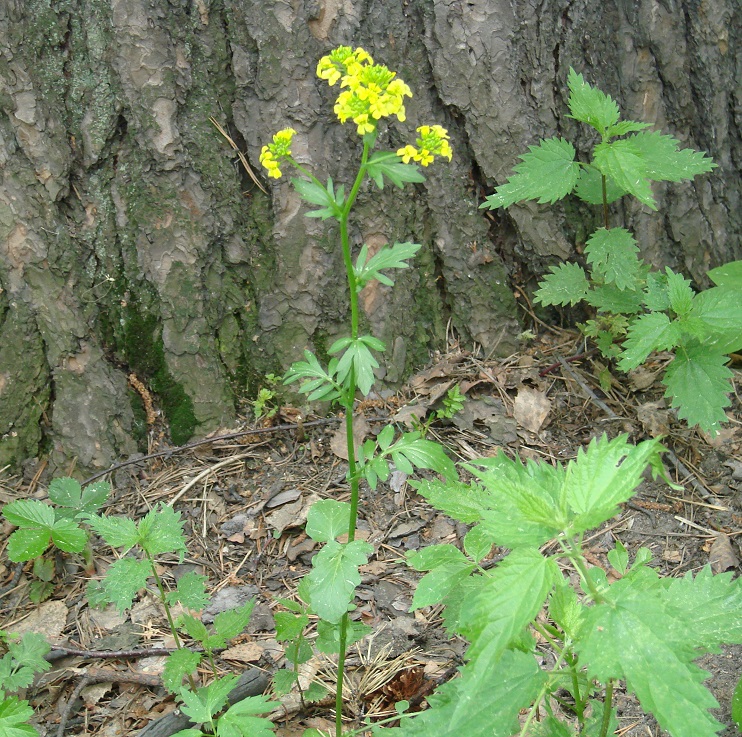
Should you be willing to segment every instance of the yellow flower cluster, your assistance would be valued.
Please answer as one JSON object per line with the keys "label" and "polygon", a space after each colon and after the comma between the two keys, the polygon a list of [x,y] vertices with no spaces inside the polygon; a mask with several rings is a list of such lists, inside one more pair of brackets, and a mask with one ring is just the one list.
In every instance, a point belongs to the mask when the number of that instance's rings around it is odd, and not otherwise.
{"label": "yellow flower cluster", "polygon": [[334,110],[342,124],[350,119],[357,125],[357,132],[361,135],[374,131],[380,118],[395,115],[401,121],[405,121],[404,96],[413,96],[408,86],[385,66],[374,64],[371,56],[361,48],[353,49],[341,46],[320,59],[317,68],[317,76],[328,81],[331,86],[340,81],[340,86],[346,89],[338,95]]}
{"label": "yellow flower cluster", "polygon": [[416,139],[417,147],[408,144],[397,151],[397,155],[401,157],[404,163],[409,163],[412,159],[425,167],[432,163],[436,155],[452,159],[452,153],[447,130],[438,124],[432,126],[422,126],[416,129],[420,136]]}
{"label": "yellow flower cluster", "polygon": [[262,147],[259,159],[260,163],[266,168],[269,176],[276,179],[282,176],[279,166],[283,159],[291,156],[291,152],[290,148],[293,136],[297,133],[293,128],[286,128],[276,133],[273,137],[273,142]]}

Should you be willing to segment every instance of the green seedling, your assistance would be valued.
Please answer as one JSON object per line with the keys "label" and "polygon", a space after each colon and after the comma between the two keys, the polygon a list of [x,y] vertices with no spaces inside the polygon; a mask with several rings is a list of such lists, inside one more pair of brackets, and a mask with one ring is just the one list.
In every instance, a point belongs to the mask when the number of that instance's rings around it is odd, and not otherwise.
{"label": "green seedling", "polygon": [[447,419],[451,419],[464,408],[465,397],[460,390],[460,386],[457,384],[448,389],[442,401],[442,407],[432,412],[423,420],[418,420],[413,416],[412,421],[414,429],[419,432],[423,438],[426,438],[432,424],[437,421]]}
{"label": "green seedling", "polygon": [[731,372],[726,366],[729,353],[742,349],[742,302],[739,298],[742,261],[708,272],[716,286],[697,294],[688,280],[667,267],[664,272],[653,270],[639,258],[639,245],[627,229],[609,226],[609,204],[625,196],[632,196],[651,209],[658,209],[650,186],[653,181],[680,182],[711,171],[716,165],[705,154],[689,149],[679,149],[679,142],[671,136],[648,130],[650,124],[620,119],[619,106],[607,95],[586,83],[581,75],[570,69],[568,80],[570,116],[594,129],[600,138],[588,163],[577,161],[574,145],[559,137],[543,140],[522,157],[513,174],[482,206],[494,209],[525,200],[553,203],[571,194],[588,203],[602,207],[603,225],[588,238],[584,251],[588,270],[573,262],[553,266],[536,293],[536,300],[544,305],[575,305],[584,301],[598,313],[582,327],[606,357],[616,359],[620,370],[629,371],[644,363],[653,351],[673,351],[674,357],[664,374],[665,395],[687,423],[713,435],[728,418],[723,409],[730,404]]}
{"label": "green seedling", "polygon": [[55,558],[44,556],[50,548],[67,553],[80,553],[89,572],[93,569],[93,559],[88,532],[78,523],[85,520],[87,515],[95,512],[105,504],[110,494],[110,485],[104,481],[87,485],[84,490],[76,480],[71,478],[56,478],[49,484],[48,494],[51,505],[35,500],[19,500],[6,505],[2,511],[7,521],[19,528],[10,535],[7,551],[9,559],[14,562],[34,560],[33,574],[37,580],[31,583],[29,598],[36,604],[51,596],[56,568]]}
{"label": "green seedling", "polygon": [[270,419],[276,415],[278,408],[276,401],[278,394],[278,388],[283,378],[270,373],[265,376],[267,386],[260,388],[256,399],[252,402],[255,420]]}

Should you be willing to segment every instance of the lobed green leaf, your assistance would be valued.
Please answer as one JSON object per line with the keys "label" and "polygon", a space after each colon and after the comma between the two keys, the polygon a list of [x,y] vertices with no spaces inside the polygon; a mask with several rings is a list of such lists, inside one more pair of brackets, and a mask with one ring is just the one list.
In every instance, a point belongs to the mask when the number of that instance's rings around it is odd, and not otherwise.
{"label": "lobed green leaf", "polygon": [[184,702],[180,709],[196,723],[210,723],[213,717],[225,706],[229,694],[234,688],[238,680],[238,676],[230,674],[213,681],[209,686],[198,688],[195,692],[185,687],[181,688],[180,696]]}
{"label": "lobed green leaf", "polygon": [[147,580],[152,573],[151,564],[146,560],[138,560],[131,557],[125,557],[114,562],[109,568],[103,581],[103,587],[108,601],[116,605],[121,612],[130,607],[134,598],[139,590],[146,588]]}
{"label": "lobed green leaf", "polygon": [[392,286],[394,282],[388,277],[380,272],[390,268],[405,269],[410,267],[406,260],[413,258],[422,245],[409,242],[395,243],[392,247],[384,246],[367,261],[366,260],[368,250],[366,244],[363,245],[358,257],[354,270],[357,291],[361,290],[373,278],[388,286]]}
{"label": "lobed green leaf", "polygon": [[539,288],[535,294],[535,300],[544,305],[574,305],[586,298],[590,290],[590,285],[583,269],[578,264],[572,263],[557,264],[550,267],[552,273],[545,276],[543,281],[539,283]]}
{"label": "lobed green leaf", "polygon": [[230,640],[240,635],[247,627],[253,610],[256,603],[256,599],[251,599],[242,605],[234,609],[227,610],[216,615],[214,619],[214,628],[217,634],[225,640]]}
{"label": "lobed green leaf", "polygon": [[38,737],[38,731],[28,723],[34,713],[32,708],[29,705],[28,701],[21,700],[14,696],[4,698],[0,703],[0,734],[3,737]]}
{"label": "lobed green leaf", "polygon": [[217,737],[274,737],[274,726],[270,719],[254,716],[272,711],[276,707],[281,705],[277,702],[267,701],[268,697],[263,695],[249,697],[235,703],[222,715],[217,725]]}
{"label": "lobed green leaf", "polygon": [[326,499],[315,502],[308,512],[305,532],[314,540],[320,542],[328,542],[349,531],[350,515],[351,509],[349,503]]}
{"label": "lobed green leaf", "polygon": [[398,155],[388,152],[377,152],[372,154],[365,166],[366,172],[380,190],[384,188],[384,177],[400,189],[406,182],[415,183],[425,182],[425,177],[421,174],[416,164],[404,164]]}
{"label": "lobed green leaf", "polygon": [[139,539],[138,544],[151,556],[176,552],[182,556],[186,554],[187,549],[180,512],[173,510],[169,505],[161,504],[156,508],[151,510],[138,524]]}
{"label": "lobed green leaf", "polygon": [[168,656],[163,669],[162,678],[163,686],[171,693],[178,694],[182,687],[183,678],[195,672],[201,661],[202,657],[200,653],[192,651],[186,648],[179,648],[173,652]]}
{"label": "lobed green leaf", "polygon": [[209,598],[206,593],[206,587],[207,577],[196,573],[195,571],[189,571],[177,580],[177,587],[175,591],[168,592],[166,596],[168,603],[172,605],[179,602],[187,609],[196,610],[200,610],[206,607],[209,602]]}

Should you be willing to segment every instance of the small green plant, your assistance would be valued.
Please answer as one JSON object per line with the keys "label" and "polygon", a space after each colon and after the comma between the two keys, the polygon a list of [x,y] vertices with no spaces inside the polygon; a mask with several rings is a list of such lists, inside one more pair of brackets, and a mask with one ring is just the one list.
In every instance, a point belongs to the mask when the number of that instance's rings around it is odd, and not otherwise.
{"label": "small green plant", "polygon": [[633,235],[625,228],[609,226],[609,204],[628,194],[652,209],[657,209],[650,185],[651,181],[682,181],[713,170],[715,163],[701,152],[678,148],[679,141],[657,131],[648,132],[646,123],[620,119],[619,106],[607,95],[586,83],[572,68],[568,76],[570,116],[592,127],[600,137],[589,163],[577,162],[574,146],[563,138],[549,138],[530,148],[508,181],[481,205],[495,210],[526,199],[552,203],[572,193],[585,202],[602,206],[603,225],[588,238],[584,251],[590,274],[576,262],[553,266],[535,295],[542,305],[575,305],[583,300],[597,311],[597,316],[582,327],[586,335],[593,338],[604,355],[617,359],[620,370],[629,371],[643,363],[652,351],[674,351],[674,357],[662,380],[679,417],[711,434],[718,433],[719,424],[728,420],[723,408],[730,404],[731,372],[726,366],[728,354],[742,348],[742,302],[739,298],[741,262],[708,272],[716,286],[697,295],[686,278],[667,267],[664,272],[653,271],[638,256],[639,248]]}
{"label": "small green plant", "polygon": [[45,600],[53,592],[53,581],[56,567],[54,558],[45,556],[50,547],[66,553],[81,553],[87,570],[91,569],[93,560],[88,532],[78,523],[85,520],[87,515],[98,511],[106,502],[110,493],[110,485],[106,482],[89,483],[83,491],[78,481],[71,478],[56,478],[49,484],[48,495],[52,505],[36,500],[19,500],[6,505],[2,513],[10,523],[18,527],[9,538],[7,552],[9,559],[14,562],[34,560],[33,573],[37,580],[31,583],[29,597],[35,604]]}
{"label": "small green plant", "polygon": [[34,633],[25,633],[21,638],[0,630],[0,643],[6,651],[0,660],[0,737],[20,737],[24,735],[36,737],[39,732],[27,722],[34,714],[27,700],[21,699],[12,694],[31,685],[36,674],[44,672],[51,668],[51,664],[43,658],[51,648],[42,635]]}
{"label": "small green plant", "polygon": [[282,380],[280,376],[270,373],[265,376],[267,386],[260,387],[256,399],[252,402],[255,420],[270,419],[276,415],[278,408],[275,403],[278,393],[278,388]]}
{"label": "small green plant", "polygon": [[[464,551],[448,544],[434,545],[408,555],[410,566],[425,573],[416,590],[411,609],[443,603],[446,628],[470,641],[461,677],[444,685],[429,701],[430,709],[389,733],[389,737],[452,737],[464,734],[474,737],[608,737],[618,728],[611,696],[619,680],[673,737],[712,737],[723,726],[708,713],[718,705],[702,683],[709,676],[693,662],[704,653],[717,652],[720,643],[742,643],[742,579],[732,580],[731,574],[712,575],[708,568],[678,579],[663,579],[650,567],[651,551],[641,548],[630,566],[628,552],[619,540],[607,556],[614,580],[588,562],[584,548],[585,534],[617,514],[618,506],[632,497],[647,465],[662,474],[659,441],[649,440],[632,447],[623,435],[610,441],[604,436],[593,441],[565,466],[512,460],[502,454],[465,465],[477,481],[454,484],[433,480],[419,483],[419,491],[435,507],[472,527],[464,539]],[[511,551],[493,567],[482,566],[494,545]]]}
{"label": "small green plant", "polygon": [[413,415],[412,423],[415,429],[420,433],[423,438],[427,437],[430,427],[433,422],[444,419],[451,419],[464,408],[465,396],[461,393],[459,384],[454,384],[446,393],[442,401],[442,407],[432,412],[423,420],[416,420]]}

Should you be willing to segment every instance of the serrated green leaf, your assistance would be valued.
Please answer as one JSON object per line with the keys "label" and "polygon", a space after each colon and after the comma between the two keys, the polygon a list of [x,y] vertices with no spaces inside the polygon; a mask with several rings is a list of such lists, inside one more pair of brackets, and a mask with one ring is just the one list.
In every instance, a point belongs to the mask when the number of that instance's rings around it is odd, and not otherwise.
{"label": "serrated green leaf", "polygon": [[484,559],[490,552],[495,542],[490,532],[485,529],[482,525],[476,525],[466,533],[463,543],[466,554],[473,560],[478,562]]}
{"label": "serrated green leaf", "polygon": [[[315,641],[315,645],[318,651],[327,654],[338,654],[340,651],[340,623],[331,623],[322,619],[317,622],[317,638]],[[374,629],[359,621],[349,619],[346,634],[346,648],[361,640],[372,632]]]}
{"label": "serrated green leaf", "polygon": [[137,545],[139,538],[139,533],[136,523],[131,519],[127,517],[118,517],[91,515],[87,522],[98,535],[102,537],[107,544],[114,548],[121,547],[127,550]]}
{"label": "serrated green leaf", "polygon": [[609,126],[606,130],[606,135],[609,137],[613,137],[625,135],[629,133],[642,131],[651,126],[647,123],[626,120],[628,121],[620,121],[614,125]]}
{"label": "serrated green leaf", "polygon": [[246,698],[231,705],[227,711],[219,720],[217,727],[217,737],[274,737],[274,725],[269,719],[254,716],[258,714],[268,713],[281,704],[277,702],[268,701],[268,696],[260,695]]}
{"label": "serrated green leaf", "polygon": [[200,619],[190,614],[186,613],[179,616],[179,625],[186,633],[189,637],[201,643],[208,639],[210,635],[206,626]]}
{"label": "serrated green leaf", "polygon": [[642,364],[653,351],[668,350],[674,348],[678,343],[681,336],[678,324],[670,321],[669,317],[663,312],[653,312],[639,316],[629,327],[627,338],[623,344],[623,348],[618,366],[623,371],[630,371]]}
{"label": "serrated green leaf", "polygon": [[164,504],[160,504],[157,508],[151,510],[138,524],[139,539],[138,544],[151,556],[175,552],[184,555],[187,551],[185,537],[180,512],[176,511]]}
{"label": "serrated green leaf", "polygon": [[54,508],[37,500],[17,500],[6,505],[3,509],[3,514],[9,522],[19,528],[36,529],[51,529],[54,523],[55,517]]}
{"label": "serrated green leaf", "polygon": [[710,347],[716,352],[727,353],[736,352],[742,349],[742,300],[740,296],[742,288],[725,286],[711,288],[695,296],[689,316],[701,320],[707,328],[706,334],[702,342]]}
{"label": "serrated green leaf", "polygon": [[[29,668],[34,674],[45,672],[51,668],[51,664],[44,657],[51,649],[50,645],[42,634],[28,632],[23,634],[19,640],[9,639],[7,643],[8,652],[11,657],[18,665]],[[26,684],[30,686],[30,682]]]}
{"label": "serrated green leaf", "polygon": [[456,477],[455,465],[451,459],[447,456],[443,447],[438,443],[422,438],[419,432],[404,433],[385,453],[391,454],[398,469],[411,475],[412,469],[401,466],[399,455],[403,457],[415,468],[432,470],[452,480]]}
{"label": "serrated green leaf", "polygon": [[535,300],[544,305],[575,305],[587,296],[590,290],[590,285],[583,269],[576,263],[564,263],[557,265],[550,266],[551,274],[547,274],[539,284],[539,288],[535,293]]}
{"label": "serrated green leaf", "polygon": [[552,203],[564,197],[574,189],[580,172],[580,165],[575,160],[575,149],[568,141],[558,138],[543,139],[537,146],[529,146],[529,153],[522,155],[520,163],[514,167],[514,173],[506,183],[497,187],[494,194],[487,197],[483,206],[492,209],[507,207],[516,202],[524,200],[536,200],[540,203]]}
{"label": "serrated green leaf", "polygon": [[289,643],[285,648],[285,652],[284,653],[287,661],[294,663],[301,664],[308,662],[313,656],[313,652],[312,648],[305,638],[303,638]]}
{"label": "serrated green leaf", "polygon": [[644,164],[646,175],[654,181],[670,181],[677,182],[687,179],[691,179],[700,174],[709,172],[715,168],[716,164],[702,152],[691,149],[678,149],[679,141],[669,135],[664,135],[657,131],[645,132],[633,135],[628,139],[639,154]]}
{"label": "serrated green leaf", "polygon": [[430,505],[453,518],[466,524],[471,524],[481,521],[483,511],[489,508],[490,494],[477,484],[466,484],[462,482],[443,482],[436,480],[424,480],[417,487],[417,492],[427,500]]}
{"label": "serrated green leaf", "polygon": [[[58,506],[78,509],[81,503],[82,497],[82,490],[79,482],[75,479],[67,477],[54,478],[50,483],[48,491],[49,498],[51,502]],[[91,513],[98,510],[92,509]]]}
{"label": "serrated green leaf", "polygon": [[619,512],[617,505],[630,498],[641,481],[643,473],[652,458],[658,454],[662,448],[658,440],[651,439],[634,446],[627,443],[627,435],[623,434],[611,440],[604,434],[598,439],[593,439],[586,449],[580,447],[576,460],[570,461],[567,467],[564,487],[567,503],[576,515],[572,523],[577,532],[592,529]]}
{"label": "serrated green leaf", "polygon": [[391,268],[404,269],[409,267],[407,260],[413,258],[422,245],[409,242],[404,243],[396,243],[391,247],[387,246],[383,247],[366,262],[367,247],[364,245],[358,257],[354,271],[356,280],[356,288],[359,292],[370,280],[375,279],[388,286],[392,286],[394,282],[387,276],[379,273],[383,270]]}
{"label": "serrated green leaf", "polygon": [[28,723],[29,719],[33,716],[33,710],[25,700],[21,700],[14,696],[3,699],[0,703],[0,734],[3,737],[37,737],[38,731]]}
{"label": "serrated green leaf", "polygon": [[456,629],[472,643],[466,655],[473,659],[485,650],[495,654],[504,652],[510,643],[536,616],[542,607],[555,583],[561,578],[556,561],[543,557],[537,548],[520,548],[512,551],[487,575],[475,580],[477,585],[465,595]]}
{"label": "serrated green leaf", "polygon": [[349,531],[350,513],[350,503],[326,499],[314,503],[308,512],[305,532],[314,540],[320,542],[328,542]]}
{"label": "serrated green leaf", "polygon": [[670,302],[671,309],[679,316],[684,316],[690,312],[692,306],[695,293],[690,286],[690,280],[674,272],[668,266],[666,269],[668,297]]}
{"label": "serrated green leaf", "polygon": [[200,729],[192,728],[181,730],[170,736],[173,737],[207,737]]}
{"label": "serrated green leaf", "polygon": [[631,315],[641,311],[644,298],[644,294],[640,291],[636,291],[629,289],[621,290],[612,285],[595,285],[593,289],[586,294],[585,300],[601,312],[616,314]]}
{"label": "serrated green leaf", "polygon": [[430,708],[415,718],[404,720],[400,727],[383,731],[391,737],[476,737],[510,737],[519,731],[519,709],[528,707],[538,694],[546,676],[538,667],[533,656],[517,651],[507,651],[499,658],[486,651],[472,663],[467,664],[461,671],[461,677],[449,681],[439,688],[429,699]]}
{"label": "serrated green leaf", "polygon": [[139,560],[129,557],[125,557],[114,562],[109,568],[103,581],[104,588],[108,601],[116,605],[121,612],[130,607],[135,596],[140,589],[146,588],[147,580],[152,573],[151,565],[145,560]]}
{"label": "serrated green leaf", "polygon": [[65,552],[79,552],[83,550],[87,542],[88,538],[86,532],[79,527],[76,522],[70,519],[56,519],[51,532],[51,539],[54,545],[59,549]]}
{"label": "serrated green leaf", "polygon": [[644,303],[647,309],[651,311],[658,312],[668,310],[670,306],[669,296],[667,290],[667,278],[666,274],[659,272],[651,272],[647,275],[645,288]]}
{"label": "serrated green leaf", "polygon": [[42,581],[49,582],[53,580],[55,572],[55,561],[52,559],[46,559],[42,557],[39,557],[34,560],[33,569],[33,575]]}
{"label": "serrated green leaf", "polygon": [[295,671],[286,669],[279,669],[273,674],[272,681],[272,686],[274,693],[278,696],[282,696],[289,693],[298,679],[298,675]]}
{"label": "serrated green leaf", "polygon": [[570,117],[590,125],[603,135],[608,128],[618,123],[620,115],[618,106],[612,98],[586,82],[583,77],[571,67],[568,76],[568,87],[570,91],[568,103],[571,113]]}
{"label": "serrated green leaf", "polygon": [[238,680],[238,676],[231,674],[216,680],[206,687],[198,688],[196,693],[185,687],[181,688],[180,695],[184,703],[180,709],[196,723],[210,723],[212,719],[226,704],[228,695],[234,688]]}
{"label": "serrated green leaf", "polygon": [[738,260],[710,270],[707,272],[707,276],[719,287],[725,287],[735,289],[742,289],[742,260]]}
{"label": "serrated green leaf", "polygon": [[529,732],[529,737],[575,737],[575,731],[567,724],[558,720],[552,716],[548,716],[536,724],[535,728]]}
{"label": "serrated green leaf", "polygon": [[732,388],[730,381],[732,373],[725,365],[727,359],[725,355],[709,351],[705,346],[692,346],[684,352],[677,352],[675,357],[668,367],[662,381],[666,388],[665,397],[672,398],[672,406],[678,409],[678,418],[686,420],[690,426],[696,425],[713,436],[718,433],[720,423],[728,421],[723,408],[730,405],[728,394]]}
{"label": "serrated green leaf", "polygon": [[410,607],[410,612],[426,606],[431,606],[443,601],[448,594],[470,576],[476,566],[462,556],[463,561],[451,562],[438,565],[428,572],[418,583],[414,593],[413,600]]}
{"label": "serrated green leaf", "polygon": [[604,702],[596,699],[590,699],[589,704],[591,707],[591,714],[586,720],[584,732],[580,737],[604,737],[604,735],[613,735],[618,732],[619,726],[615,708],[612,708],[609,716],[607,732],[603,724],[604,706]]}
{"label": "serrated green leaf", "polygon": [[425,178],[420,172],[417,166],[413,164],[404,164],[398,155],[387,152],[377,152],[371,155],[366,165],[366,172],[375,183],[379,189],[383,189],[385,177],[397,187],[402,188],[405,182],[418,183],[424,182]]}
{"label": "serrated green leaf", "polygon": [[459,549],[450,544],[434,544],[423,548],[417,551],[410,551],[407,555],[407,564],[415,570],[420,571],[427,571],[445,564],[459,564],[470,565],[470,562]]}
{"label": "serrated green leaf", "polygon": [[248,625],[253,610],[256,603],[256,599],[251,599],[239,607],[222,612],[215,616],[214,621],[214,628],[217,634],[225,640],[230,640],[240,635]]}
{"label": "serrated green leaf", "polygon": [[[574,191],[575,195],[584,201],[590,204],[599,205],[603,205],[603,175],[598,169],[591,165],[584,165],[581,169]],[[606,176],[606,199],[609,204],[619,199],[627,193],[627,192],[616,184],[612,178]]]}
{"label": "serrated green leaf", "polygon": [[179,602],[186,608],[193,610],[200,610],[207,606],[209,602],[209,598],[206,593],[206,587],[207,577],[196,573],[195,571],[188,571],[177,581],[177,587],[175,591],[168,592],[167,597],[168,603],[172,605]]}
{"label": "serrated green leaf", "polygon": [[613,179],[620,188],[633,195],[653,210],[658,209],[650,186],[645,164],[640,151],[630,139],[619,139],[611,142],[603,142],[597,145],[594,150],[593,164],[600,172]]}
{"label": "serrated green leaf", "polygon": [[24,562],[35,558],[43,554],[49,546],[51,538],[49,531],[44,529],[22,529],[14,530],[9,539],[6,551],[9,559],[13,562]]}
{"label": "serrated green leaf", "polygon": [[304,691],[304,699],[306,702],[313,703],[324,699],[328,693],[327,688],[320,683],[312,681]]}
{"label": "serrated green leaf", "polygon": [[360,583],[359,565],[365,565],[374,547],[362,540],[354,540],[343,545],[331,539],[315,556],[312,562],[313,568],[307,577],[310,582],[312,608],[319,617],[333,623],[337,623],[347,611],[354,595],[355,589]]}
{"label": "serrated green leaf", "polygon": [[183,678],[195,672],[202,658],[201,654],[185,648],[180,648],[171,653],[167,658],[164,667],[162,675],[163,686],[171,693],[175,694],[180,692],[182,685]]}
{"label": "serrated green leaf", "polygon": [[549,605],[549,615],[558,626],[571,638],[575,638],[584,617],[585,607],[580,602],[574,589],[568,584],[562,580],[557,579],[555,588],[551,595]]}
{"label": "serrated green leaf", "polygon": [[295,614],[291,612],[275,612],[274,617],[276,632],[276,641],[281,642],[297,639],[308,625],[309,622],[307,614]]}
{"label": "serrated green leaf", "polygon": [[691,662],[698,655],[684,639],[682,628],[649,590],[634,591],[625,586],[613,602],[593,606],[588,610],[577,647],[581,662],[588,666],[589,675],[605,683],[611,678],[623,678],[629,690],[636,694],[643,708],[654,715],[662,728],[667,730],[675,737],[713,737],[722,726],[707,711],[719,705],[701,683],[708,675]]}
{"label": "serrated green leaf", "polygon": [[637,256],[639,250],[632,234],[624,228],[599,228],[588,239],[585,248],[587,262],[591,264],[594,271],[602,275],[603,281],[614,285],[620,290],[635,289],[641,269],[641,262]]}

